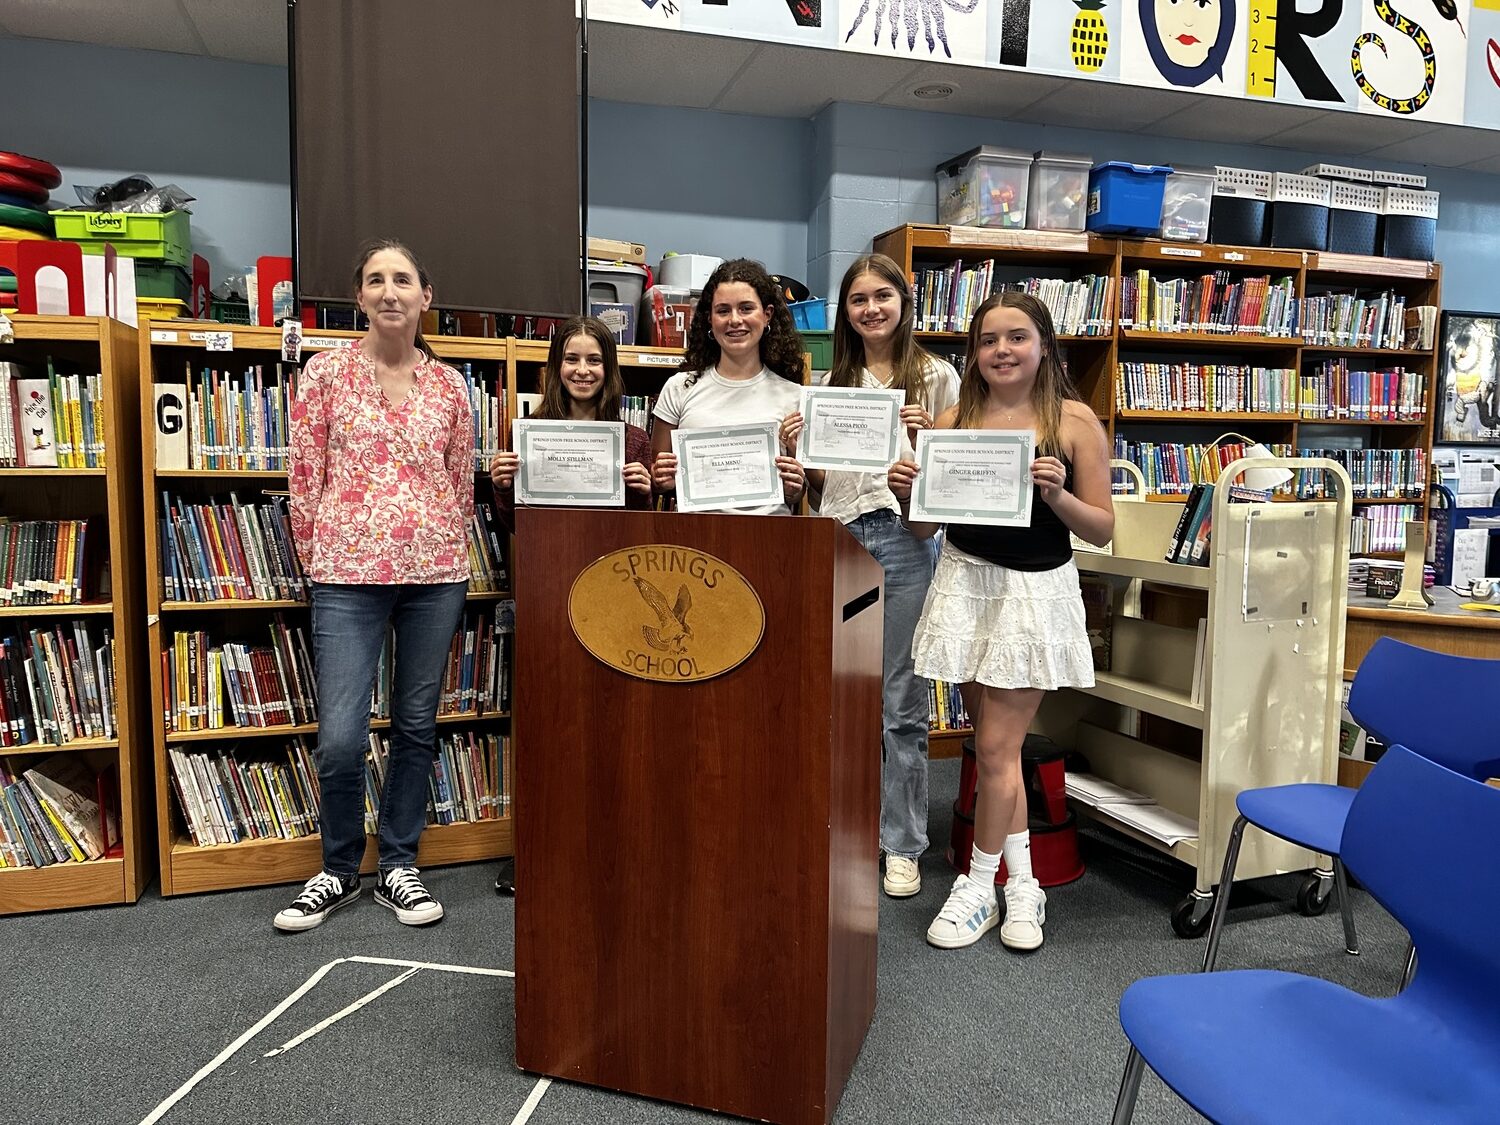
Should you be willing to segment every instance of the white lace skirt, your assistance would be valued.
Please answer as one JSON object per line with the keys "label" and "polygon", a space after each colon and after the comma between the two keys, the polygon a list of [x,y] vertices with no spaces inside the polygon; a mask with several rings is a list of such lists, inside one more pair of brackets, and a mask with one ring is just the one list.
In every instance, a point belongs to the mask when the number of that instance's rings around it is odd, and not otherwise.
{"label": "white lace skirt", "polygon": [[998,688],[1093,687],[1095,680],[1077,568],[1071,560],[1055,569],[1038,572],[1011,570],[964,553],[945,541],[915,634],[913,648],[915,671],[920,676],[952,683],[976,682]]}

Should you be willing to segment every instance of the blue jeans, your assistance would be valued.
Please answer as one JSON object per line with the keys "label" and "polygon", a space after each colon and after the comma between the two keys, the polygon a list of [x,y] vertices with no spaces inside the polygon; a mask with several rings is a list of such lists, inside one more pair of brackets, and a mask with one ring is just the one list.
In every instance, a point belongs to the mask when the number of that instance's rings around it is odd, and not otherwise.
{"label": "blue jeans", "polygon": [[396,646],[392,681],[390,751],[379,814],[379,867],[382,872],[414,865],[418,840],[423,830],[435,755],[436,715],[446,658],[464,607],[467,582],[423,584],[312,584],[312,631],[319,705],[317,753],[324,871],[345,878],[358,874],[364,856],[365,754],[369,747],[370,702],[388,621],[394,627]]}
{"label": "blue jeans", "polygon": [[881,849],[885,854],[915,859],[928,847],[928,683],[914,674],[912,651],[913,636],[935,568],[934,541],[911,536],[893,511],[885,510],[864,514],[846,526],[885,571],[883,660]]}

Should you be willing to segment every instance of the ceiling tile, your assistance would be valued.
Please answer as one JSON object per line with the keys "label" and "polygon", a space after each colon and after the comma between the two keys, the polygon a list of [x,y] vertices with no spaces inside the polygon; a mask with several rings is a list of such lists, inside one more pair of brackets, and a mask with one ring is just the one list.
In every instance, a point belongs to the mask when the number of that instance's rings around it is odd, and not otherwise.
{"label": "ceiling tile", "polygon": [[736,77],[742,66],[763,47],[758,43],[692,33],[648,29],[591,21],[589,29],[589,75],[591,95],[609,100],[691,108],[710,108]]}
{"label": "ceiling tile", "polygon": [[28,2],[4,4],[4,23],[9,32],[18,37],[80,42],[124,48],[195,54],[203,53],[204,45],[191,21],[186,18],[177,0],[77,0]]}
{"label": "ceiling tile", "polygon": [[1015,114],[1015,119],[1042,124],[1129,132],[1141,129],[1202,100],[1206,96],[1174,91],[1158,90],[1090,80],[1065,80],[1063,87]]}
{"label": "ceiling tile", "polygon": [[[917,68],[910,60],[771,44],[766,44],[723,91],[714,108],[725,112],[806,118],[814,115],[832,100],[872,104],[893,87],[903,85]],[[666,78],[658,73],[648,77],[660,82]]]}
{"label": "ceiling tile", "polygon": [[1491,174],[1500,174],[1500,156],[1490,156],[1463,166],[1463,170]]}
{"label": "ceiling tile", "polygon": [[1394,161],[1452,167],[1483,158],[1500,155],[1500,133],[1458,126],[1439,126],[1425,134],[1378,148],[1366,154],[1371,160]]}
{"label": "ceiling tile", "polygon": [[1296,126],[1320,120],[1327,111],[1310,107],[1282,105],[1260,99],[1250,100],[1201,95],[1198,102],[1155,122],[1151,132],[1177,138],[1228,143],[1256,143]]}
{"label": "ceiling tile", "polygon": [[[896,86],[888,90],[880,100],[883,105],[911,109],[994,117],[1008,117],[1068,84],[1066,79],[1016,71],[941,64],[923,63]],[[915,87],[932,84],[945,84],[957,87],[953,96],[939,101],[929,101],[916,98],[910,93]]]}
{"label": "ceiling tile", "polygon": [[224,59],[284,66],[287,62],[287,10],[285,0],[180,0],[182,7],[197,29],[210,55]]}
{"label": "ceiling tile", "polygon": [[1366,153],[1431,131],[1435,127],[1427,122],[1410,122],[1381,115],[1352,112],[1330,112],[1316,120],[1264,138],[1261,143],[1278,147],[1325,154],[1353,155]]}

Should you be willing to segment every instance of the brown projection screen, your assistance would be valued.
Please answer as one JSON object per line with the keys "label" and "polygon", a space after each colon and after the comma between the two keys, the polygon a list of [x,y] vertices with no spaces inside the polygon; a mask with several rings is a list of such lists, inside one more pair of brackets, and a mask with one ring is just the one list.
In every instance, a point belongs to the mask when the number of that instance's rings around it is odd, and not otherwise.
{"label": "brown projection screen", "polygon": [[407,243],[433,277],[436,307],[554,314],[578,312],[580,302],[580,209],[578,171],[577,21],[574,3],[558,0],[295,0],[291,17],[294,140],[293,189],[299,292],[302,298],[350,300],[354,253],[366,238],[389,235]]}

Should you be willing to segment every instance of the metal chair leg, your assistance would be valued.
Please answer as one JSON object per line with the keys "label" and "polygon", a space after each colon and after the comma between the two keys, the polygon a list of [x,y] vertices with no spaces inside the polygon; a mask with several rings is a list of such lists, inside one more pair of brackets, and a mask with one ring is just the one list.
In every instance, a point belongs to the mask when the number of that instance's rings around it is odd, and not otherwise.
{"label": "metal chair leg", "polygon": [[1359,949],[1355,933],[1351,904],[1344,865],[1340,858],[1334,856],[1333,863],[1335,881],[1345,934],[1346,952],[1351,955],[1359,955]]}
{"label": "metal chair leg", "polygon": [[1218,947],[1238,856],[1245,828],[1249,821],[1243,816],[1239,816],[1234,823],[1229,839],[1219,885],[1215,893],[1215,898],[1208,936],[1208,943],[1201,972],[1211,972],[1215,966]]}
{"label": "metal chair leg", "polygon": [[1410,984],[1415,974],[1417,966],[1417,957],[1414,943],[1409,942],[1406,962],[1399,990],[1404,991]]}
{"label": "metal chair leg", "polygon": [[1144,1059],[1138,1050],[1132,1045],[1127,1061],[1112,1120],[1111,1125],[1128,1125],[1132,1121],[1135,1105],[1144,1068]]}

